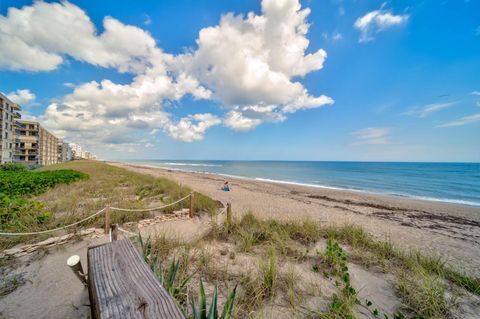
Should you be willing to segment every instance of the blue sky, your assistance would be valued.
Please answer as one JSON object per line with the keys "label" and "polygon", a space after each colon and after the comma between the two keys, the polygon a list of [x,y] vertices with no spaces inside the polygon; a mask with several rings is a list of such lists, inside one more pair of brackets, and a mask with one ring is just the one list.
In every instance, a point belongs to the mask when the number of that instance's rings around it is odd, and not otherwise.
{"label": "blue sky", "polygon": [[27,116],[35,117],[56,134],[84,146],[103,158],[338,160],[434,161],[480,161],[480,1],[302,1],[288,0],[274,2],[246,1],[76,1],[59,3],[3,0],[0,4],[0,91],[20,102]]}

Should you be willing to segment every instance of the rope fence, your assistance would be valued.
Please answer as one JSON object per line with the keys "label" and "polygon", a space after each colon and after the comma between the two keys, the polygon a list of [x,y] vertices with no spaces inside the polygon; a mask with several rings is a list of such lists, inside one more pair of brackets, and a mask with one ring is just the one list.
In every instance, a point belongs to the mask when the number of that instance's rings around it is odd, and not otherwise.
{"label": "rope fence", "polygon": [[[137,212],[141,212],[158,210],[166,208],[177,204],[189,198],[190,198],[189,216],[193,218],[193,204],[194,194],[193,192],[188,195],[174,202],[158,207],[142,209],[130,209],[114,207],[107,206],[95,213],[81,220],[68,225],[52,229],[34,232],[18,232],[16,233],[0,232],[0,236],[20,236],[35,235],[44,234],[66,229],[82,223],[95,217],[101,214],[105,213],[105,233],[109,233],[111,238],[110,227],[110,210],[118,211]],[[135,234],[125,230],[118,227],[119,230],[123,232],[135,235]]]}
{"label": "rope fence", "polygon": [[131,209],[112,207],[108,207],[112,210],[120,211],[135,212],[144,212],[158,210],[172,206],[179,203],[188,198],[193,195],[192,194],[192,193],[172,203],[158,207],[142,209]]}
{"label": "rope fence", "polygon": [[0,232],[1,237],[2,236],[18,236],[35,235],[48,233],[69,228],[84,222],[95,217],[100,214],[105,212],[107,210],[107,206],[99,211],[81,220],[71,224],[64,226],[48,230],[41,231],[35,232],[26,232],[12,233],[8,233]]}

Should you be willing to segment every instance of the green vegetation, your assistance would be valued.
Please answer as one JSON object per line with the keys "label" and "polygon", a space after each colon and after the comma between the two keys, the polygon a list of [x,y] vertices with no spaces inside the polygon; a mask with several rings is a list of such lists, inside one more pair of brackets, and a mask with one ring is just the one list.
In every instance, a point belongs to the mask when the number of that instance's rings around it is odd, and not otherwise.
{"label": "green vegetation", "polygon": [[15,163],[6,163],[0,165],[0,172],[4,172],[8,171],[12,172],[21,172],[28,171],[28,170],[27,166],[21,164]]}
{"label": "green vegetation", "polygon": [[[10,164],[0,170],[0,230],[7,232],[31,232],[55,228],[70,224],[91,215],[108,205],[125,208],[143,208],[159,206],[174,202],[190,193],[191,189],[180,185],[170,180],[137,173],[121,168],[95,161],[72,161],[64,163],[46,166],[34,171],[27,171],[24,166]],[[194,202],[194,211],[198,214],[202,212],[215,213],[221,204],[199,193],[195,193]],[[127,212],[115,211],[111,218],[113,223],[119,223],[132,222],[151,217],[156,212]],[[0,249],[4,249],[24,241],[44,239],[51,235],[12,237],[0,237]],[[103,217],[101,215],[87,221],[78,227],[93,226],[102,227]],[[187,199],[162,211],[167,213],[188,207],[189,203]]]}
{"label": "green vegetation", "polygon": [[[457,297],[467,291],[480,296],[480,280],[453,269],[439,257],[412,250],[406,251],[388,241],[380,240],[355,225],[331,226],[308,220],[263,220],[250,213],[228,221],[216,216],[220,204],[205,195],[195,193],[194,209],[197,214],[204,212],[212,215],[211,229],[196,243],[186,243],[163,235],[139,241],[145,261],[188,318],[245,318],[276,317],[278,311],[292,317],[335,319],[357,318],[359,313],[368,313],[372,317],[398,319],[407,318],[455,318]],[[191,190],[166,179],[136,173],[114,166],[92,161],[79,161],[46,167],[34,172],[12,167],[1,171],[0,174],[34,174],[56,176],[55,182],[28,182],[5,186],[9,193],[0,196],[0,202],[14,207],[15,218],[7,219],[2,226],[8,225],[12,231],[50,229],[84,218],[108,205],[127,208],[147,208],[171,203],[189,194]],[[362,287],[354,287],[352,281],[359,266],[387,282],[402,305],[394,314],[387,313],[373,297],[362,298]],[[153,216],[154,212],[113,212],[112,221],[118,223],[132,222]],[[103,217],[99,216],[81,226],[103,225]],[[188,200],[175,205],[166,212],[188,207]],[[80,172],[78,179],[62,176],[72,170]],[[15,241],[9,238],[0,240],[2,247],[11,246]],[[17,279],[6,282],[6,287],[15,287]],[[39,237],[26,237],[19,240],[27,240]]]}
{"label": "green vegetation", "polygon": [[[180,268],[181,262],[179,259],[172,258],[169,267],[164,268],[164,263],[160,258],[162,252],[169,251],[169,249],[161,249],[164,244],[171,245],[163,236],[162,242],[153,243],[149,237],[145,242],[140,235],[138,237],[143,257],[167,292],[170,294],[184,314],[194,319],[226,319],[231,318],[234,307],[236,294],[236,287],[229,293],[225,302],[222,313],[218,312],[218,291],[217,286],[215,286],[210,306],[207,313],[207,307],[206,296],[202,279],[199,280],[198,299],[197,305],[193,296],[188,294],[187,285],[192,278],[194,273],[188,274],[185,267]],[[188,266],[190,258],[187,257],[183,264]],[[191,313],[188,312],[188,303],[191,307]]]}
{"label": "green vegetation", "polygon": [[2,230],[15,231],[19,231],[42,225],[48,222],[52,214],[48,211],[43,211],[44,205],[40,202],[30,198],[43,193],[59,184],[68,184],[80,180],[89,178],[87,174],[71,170],[45,171],[46,172],[28,171],[25,166],[18,164],[5,164],[0,166],[0,226]]}
{"label": "green vegetation", "polygon": [[226,301],[221,314],[219,315],[218,307],[217,303],[218,297],[218,291],[216,285],[213,293],[211,303],[207,314],[207,308],[205,292],[202,280],[200,280],[199,288],[198,307],[195,303],[193,297],[191,302],[192,312],[192,319],[227,319],[232,317],[234,307],[236,292],[236,288],[229,294]]}
{"label": "green vegetation", "polygon": [[9,197],[26,196],[30,197],[31,196],[38,195],[59,184],[68,184],[80,180],[88,178],[88,175],[74,170],[66,170],[44,171],[40,172],[34,171],[7,171],[9,170],[0,172],[0,192]]}
{"label": "green vegetation", "polygon": [[[455,308],[455,300],[448,295],[447,290],[457,290],[461,288],[479,295],[479,279],[468,276],[450,268],[437,256],[423,254],[417,251],[405,251],[395,246],[391,242],[378,240],[360,228],[352,225],[338,226],[323,226],[309,220],[295,221],[261,220],[249,213],[240,218],[214,226],[206,236],[207,241],[216,240],[235,244],[237,252],[258,254],[269,257],[260,262],[258,276],[248,274],[239,280],[239,307],[245,307],[251,311],[258,309],[275,293],[275,287],[285,287],[285,298],[293,309],[301,309],[307,317],[320,318],[355,318],[357,307],[366,308],[374,317],[391,318],[448,318],[451,310]],[[360,301],[357,290],[351,285],[348,263],[349,257],[339,243],[350,246],[353,261],[368,267],[377,266],[384,272],[392,274],[395,279],[393,286],[404,305],[400,312],[392,314],[381,313],[375,305],[375,300]],[[275,265],[289,262],[300,264],[311,261],[311,271],[330,280],[337,287],[338,293],[331,294],[327,309],[321,311],[302,306],[299,295],[298,286],[292,283],[292,275],[281,278],[275,276]],[[325,252],[317,254],[320,259],[311,257],[307,252],[317,243],[325,240],[327,244]],[[272,262],[272,249],[281,255],[282,261]]]}

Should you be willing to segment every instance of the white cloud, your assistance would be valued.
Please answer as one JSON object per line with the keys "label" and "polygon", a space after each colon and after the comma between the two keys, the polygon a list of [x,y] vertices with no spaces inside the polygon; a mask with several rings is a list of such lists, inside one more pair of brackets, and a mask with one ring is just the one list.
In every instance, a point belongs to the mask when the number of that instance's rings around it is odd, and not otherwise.
{"label": "white cloud", "polygon": [[472,91],[470,94],[470,95],[479,96],[480,96],[480,91]]}
{"label": "white cloud", "polygon": [[394,15],[391,11],[385,10],[384,11],[383,6],[380,9],[369,12],[362,16],[357,19],[354,24],[354,27],[360,31],[360,35],[359,42],[366,42],[374,40],[374,35],[387,29],[393,26],[396,26],[404,24],[408,21],[409,17],[407,14],[403,15]]}
{"label": "white cloud", "polygon": [[144,19],[145,17],[144,22],[145,25],[150,25],[152,23],[152,19],[151,18],[148,14],[144,14]]}
{"label": "white cloud", "polygon": [[7,95],[8,98],[15,103],[19,104],[21,106],[30,104],[35,101],[36,97],[30,90],[26,89],[18,89],[17,91],[11,92]]}
{"label": "white cloud", "polygon": [[352,144],[354,145],[377,144],[388,144],[388,136],[390,132],[390,128],[384,127],[369,127],[371,128],[366,128],[353,132],[352,134],[357,140]]}
{"label": "white cloud", "polygon": [[468,116],[463,117],[457,120],[452,121],[436,126],[439,127],[450,127],[461,126],[474,123],[480,122],[480,113],[476,113]]}
{"label": "white cloud", "polygon": [[[304,54],[310,42],[306,37],[309,26],[306,22],[310,9],[301,9],[299,2],[295,0],[263,0],[262,5],[262,16],[249,13],[246,17],[227,14],[222,17],[219,25],[202,29],[197,40],[198,47],[195,51],[178,57],[177,67],[187,73],[191,74],[212,91],[212,97],[233,110],[227,117],[226,125],[230,127],[244,127],[247,121],[251,129],[263,121],[242,111],[246,106],[271,107],[271,112],[292,112],[302,109],[318,107],[333,103],[332,99],[325,96],[314,97],[300,83],[291,78],[298,76],[303,76],[310,72],[321,69],[326,58],[326,52],[320,49],[313,53]],[[241,121],[238,125],[234,124],[235,120]]]}
{"label": "white cloud", "polygon": [[328,41],[339,41],[343,39],[343,38],[342,34],[337,31],[335,31],[330,34],[326,32],[322,33],[322,38],[323,38]]}
{"label": "white cloud", "polygon": [[0,67],[17,70],[46,71],[55,69],[64,62],[64,55],[68,55],[80,61],[104,67],[114,67],[122,71],[135,70],[142,67],[151,55],[156,54],[155,41],[147,32],[137,27],[125,25],[112,17],[105,17],[103,22],[104,32],[99,35],[90,19],[82,9],[68,2],[56,3],[49,3],[41,1],[36,1],[30,6],[26,6],[21,9],[9,8],[6,16],[0,16],[0,43],[9,43],[0,49]]}
{"label": "white cloud", "polygon": [[[0,68],[19,70],[42,71],[54,70],[64,63],[67,56],[90,64],[133,74],[131,83],[119,84],[107,79],[79,84],[66,83],[73,91],[49,105],[41,118],[47,126],[58,134],[87,145],[108,144],[113,149],[125,148],[132,151],[132,139],[138,139],[138,132],[151,133],[164,132],[173,138],[189,142],[201,140],[208,128],[221,123],[235,131],[248,131],[265,122],[282,122],[290,113],[334,103],[333,99],[325,95],[312,95],[299,80],[308,73],[322,69],[327,55],[323,48],[306,54],[309,44],[307,36],[309,25],[306,20],[310,12],[308,8],[302,8],[298,0],[262,0],[262,14],[250,13],[236,16],[231,13],[222,16],[218,25],[204,28],[200,31],[195,47],[182,54],[174,55],[163,52],[149,33],[139,27],[127,25],[111,17],[103,18],[103,32],[98,32],[91,20],[82,9],[68,2],[56,3],[38,2],[20,9],[10,8],[6,16],[0,16],[0,42],[13,43],[12,52],[0,48]],[[169,106],[173,100],[178,102],[187,94],[196,99],[206,99],[215,101],[223,115],[192,114],[178,120]],[[341,34],[333,34],[333,38],[339,39]]]}
{"label": "white cloud", "polygon": [[164,128],[168,135],[175,139],[180,140],[187,142],[190,142],[202,140],[207,129],[212,126],[220,124],[221,120],[217,117],[211,114],[207,113],[205,114],[197,114],[182,118],[179,122],[175,123],[168,123]]}
{"label": "white cloud", "polygon": [[413,109],[402,114],[406,115],[410,115],[415,116],[422,118],[424,118],[432,114],[441,110],[449,108],[459,103],[457,102],[459,101],[455,101],[451,102],[439,103],[434,103],[423,106],[424,107]]}

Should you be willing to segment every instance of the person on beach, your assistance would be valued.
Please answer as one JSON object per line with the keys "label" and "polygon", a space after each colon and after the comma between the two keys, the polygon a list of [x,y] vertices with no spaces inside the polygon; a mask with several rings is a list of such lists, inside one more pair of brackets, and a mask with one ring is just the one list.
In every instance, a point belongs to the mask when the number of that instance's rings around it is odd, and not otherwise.
{"label": "person on beach", "polygon": [[230,191],[230,189],[228,181],[225,181],[225,182],[222,188],[223,191]]}

